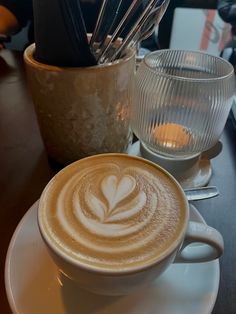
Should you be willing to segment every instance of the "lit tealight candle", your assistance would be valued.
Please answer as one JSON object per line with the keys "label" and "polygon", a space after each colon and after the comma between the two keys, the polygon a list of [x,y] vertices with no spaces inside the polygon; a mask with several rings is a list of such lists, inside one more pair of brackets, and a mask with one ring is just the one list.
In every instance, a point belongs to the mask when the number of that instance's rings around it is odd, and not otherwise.
{"label": "lit tealight candle", "polygon": [[164,147],[171,148],[181,149],[189,144],[191,139],[191,135],[186,128],[185,128],[181,125],[173,123],[167,123],[165,124],[159,125],[154,128],[153,132],[153,136],[158,143]]}

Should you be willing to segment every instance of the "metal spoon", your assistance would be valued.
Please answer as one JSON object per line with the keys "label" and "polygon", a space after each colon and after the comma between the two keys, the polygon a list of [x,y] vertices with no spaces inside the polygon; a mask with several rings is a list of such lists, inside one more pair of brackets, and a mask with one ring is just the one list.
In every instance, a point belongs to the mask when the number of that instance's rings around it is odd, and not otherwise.
{"label": "metal spoon", "polygon": [[[130,44],[132,41],[132,46],[135,46],[141,39],[145,32],[143,28],[144,25],[147,21],[150,15],[152,15],[153,10],[156,10],[151,18],[154,25],[154,20],[153,16],[155,17],[155,20],[159,22],[161,19],[166,10],[169,3],[169,0],[155,0],[153,1],[151,0],[131,30],[124,39],[122,43],[112,56],[109,56],[109,62],[114,60],[121,55]],[[149,27],[147,31],[148,35],[150,34],[150,23],[148,23],[148,27]],[[152,28],[153,32],[154,28]]]}
{"label": "metal spoon", "polygon": [[100,46],[100,50],[97,56],[98,59],[96,60],[103,60],[107,52],[112,46],[114,42],[119,36],[124,28],[128,23],[131,17],[132,18],[137,12],[138,8],[140,8],[142,1],[143,0],[133,0],[127,11],[124,15],[112,34],[111,33],[111,37],[108,39],[107,43]]}
{"label": "metal spoon", "polygon": [[188,200],[188,201],[201,200],[215,197],[220,194],[216,186],[209,186],[207,187],[202,187],[196,188],[184,189],[185,194]]}
{"label": "metal spoon", "polygon": [[91,38],[90,43],[90,45],[96,55],[96,49],[101,49],[101,46],[104,45],[106,39],[116,20],[121,4],[123,0],[103,0],[103,1],[97,20],[94,31]]}
{"label": "metal spoon", "polygon": [[[121,49],[123,49],[124,44],[126,48],[126,42],[128,42],[128,44],[135,34],[137,28],[146,16],[148,16],[152,9],[154,7],[158,0],[150,0],[150,1],[140,15],[130,31],[129,32],[126,37],[123,41],[121,47]],[[99,63],[107,62],[106,61],[106,56],[105,54],[115,37],[116,38],[117,37],[119,32],[122,28],[123,23],[125,23],[125,21],[128,17],[126,13],[125,15],[117,27],[117,28],[114,32],[108,44],[105,49],[106,50],[103,50],[101,55],[99,55],[98,62]],[[120,46],[113,54],[111,59],[115,59],[116,57],[120,52]],[[131,13],[133,9],[135,9],[136,2],[133,2],[130,7],[131,12],[130,10],[129,14]],[[111,60],[107,60],[110,61],[112,61]]]}
{"label": "metal spoon", "polygon": [[151,12],[146,20],[142,26],[140,30],[140,33],[138,38],[134,40],[133,38],[133,40],[134,42],[141,41],[146,39],[154,32],[155,28],[160,22],[162,18],[165,13],[170,1],[171,0],[166,0],[168,1],[163,2],[163,4],[154,8]]}

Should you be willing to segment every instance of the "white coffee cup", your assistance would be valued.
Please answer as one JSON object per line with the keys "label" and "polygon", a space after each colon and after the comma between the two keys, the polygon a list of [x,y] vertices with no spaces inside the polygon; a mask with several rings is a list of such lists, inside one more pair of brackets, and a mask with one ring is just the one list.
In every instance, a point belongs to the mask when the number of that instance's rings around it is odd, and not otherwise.
{"label": "white coffee cup", "polygon": [[[153,163],[142,158],[121,154],[102,154],[86,158],[73,163],[62,170],[48,183],[41,196],[38,209],[38,224],[43,239],[54,261],[65,275],[79,283],[81,287],[98,294],[115,295],[128,294],[152,282],[167,268],[173,263],[194,263],[210,261],[220,257],[223,252],[223,240],[221,234],[215,229],[202,223],[198,223],[189,221],[189,206],[183,190],[177,181],[165,170]],[[192,245],[190,249],[185,247],[194,242],[200,242],[202,245]]]}

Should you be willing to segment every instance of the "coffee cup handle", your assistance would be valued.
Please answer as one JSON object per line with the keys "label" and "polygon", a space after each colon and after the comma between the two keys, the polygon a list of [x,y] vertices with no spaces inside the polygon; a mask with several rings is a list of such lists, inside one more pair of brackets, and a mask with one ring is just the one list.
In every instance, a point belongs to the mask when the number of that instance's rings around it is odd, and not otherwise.
{"label": "coffee cup handle", "polygon": [[196,222],[189,222],[184,241],[181,248],[176,257],[174,261],[176,263],[195,263],[211,261],[218,258],[222,255],[224,248],[224,244],[222,236],[217,230],[205,224]]}

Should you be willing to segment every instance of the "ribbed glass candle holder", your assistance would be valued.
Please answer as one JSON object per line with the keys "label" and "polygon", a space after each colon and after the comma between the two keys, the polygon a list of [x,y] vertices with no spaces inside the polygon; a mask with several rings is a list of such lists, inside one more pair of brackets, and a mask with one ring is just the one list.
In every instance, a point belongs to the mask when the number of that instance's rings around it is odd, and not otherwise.
{"label": "ribbed glass candle holder", "polygon": [[132,129],[141,142],[154,152],[164,156],[183,159],[184,158],[191,158],[210,148],[216,144],[223,130],[232,104],[235,91],[235,85],[234,70],[232,65],[224,59],[198,51],[172,50],[169,49],[156,51],[146,55],[136,74],[135,98],[132,109],[131,120]]}

